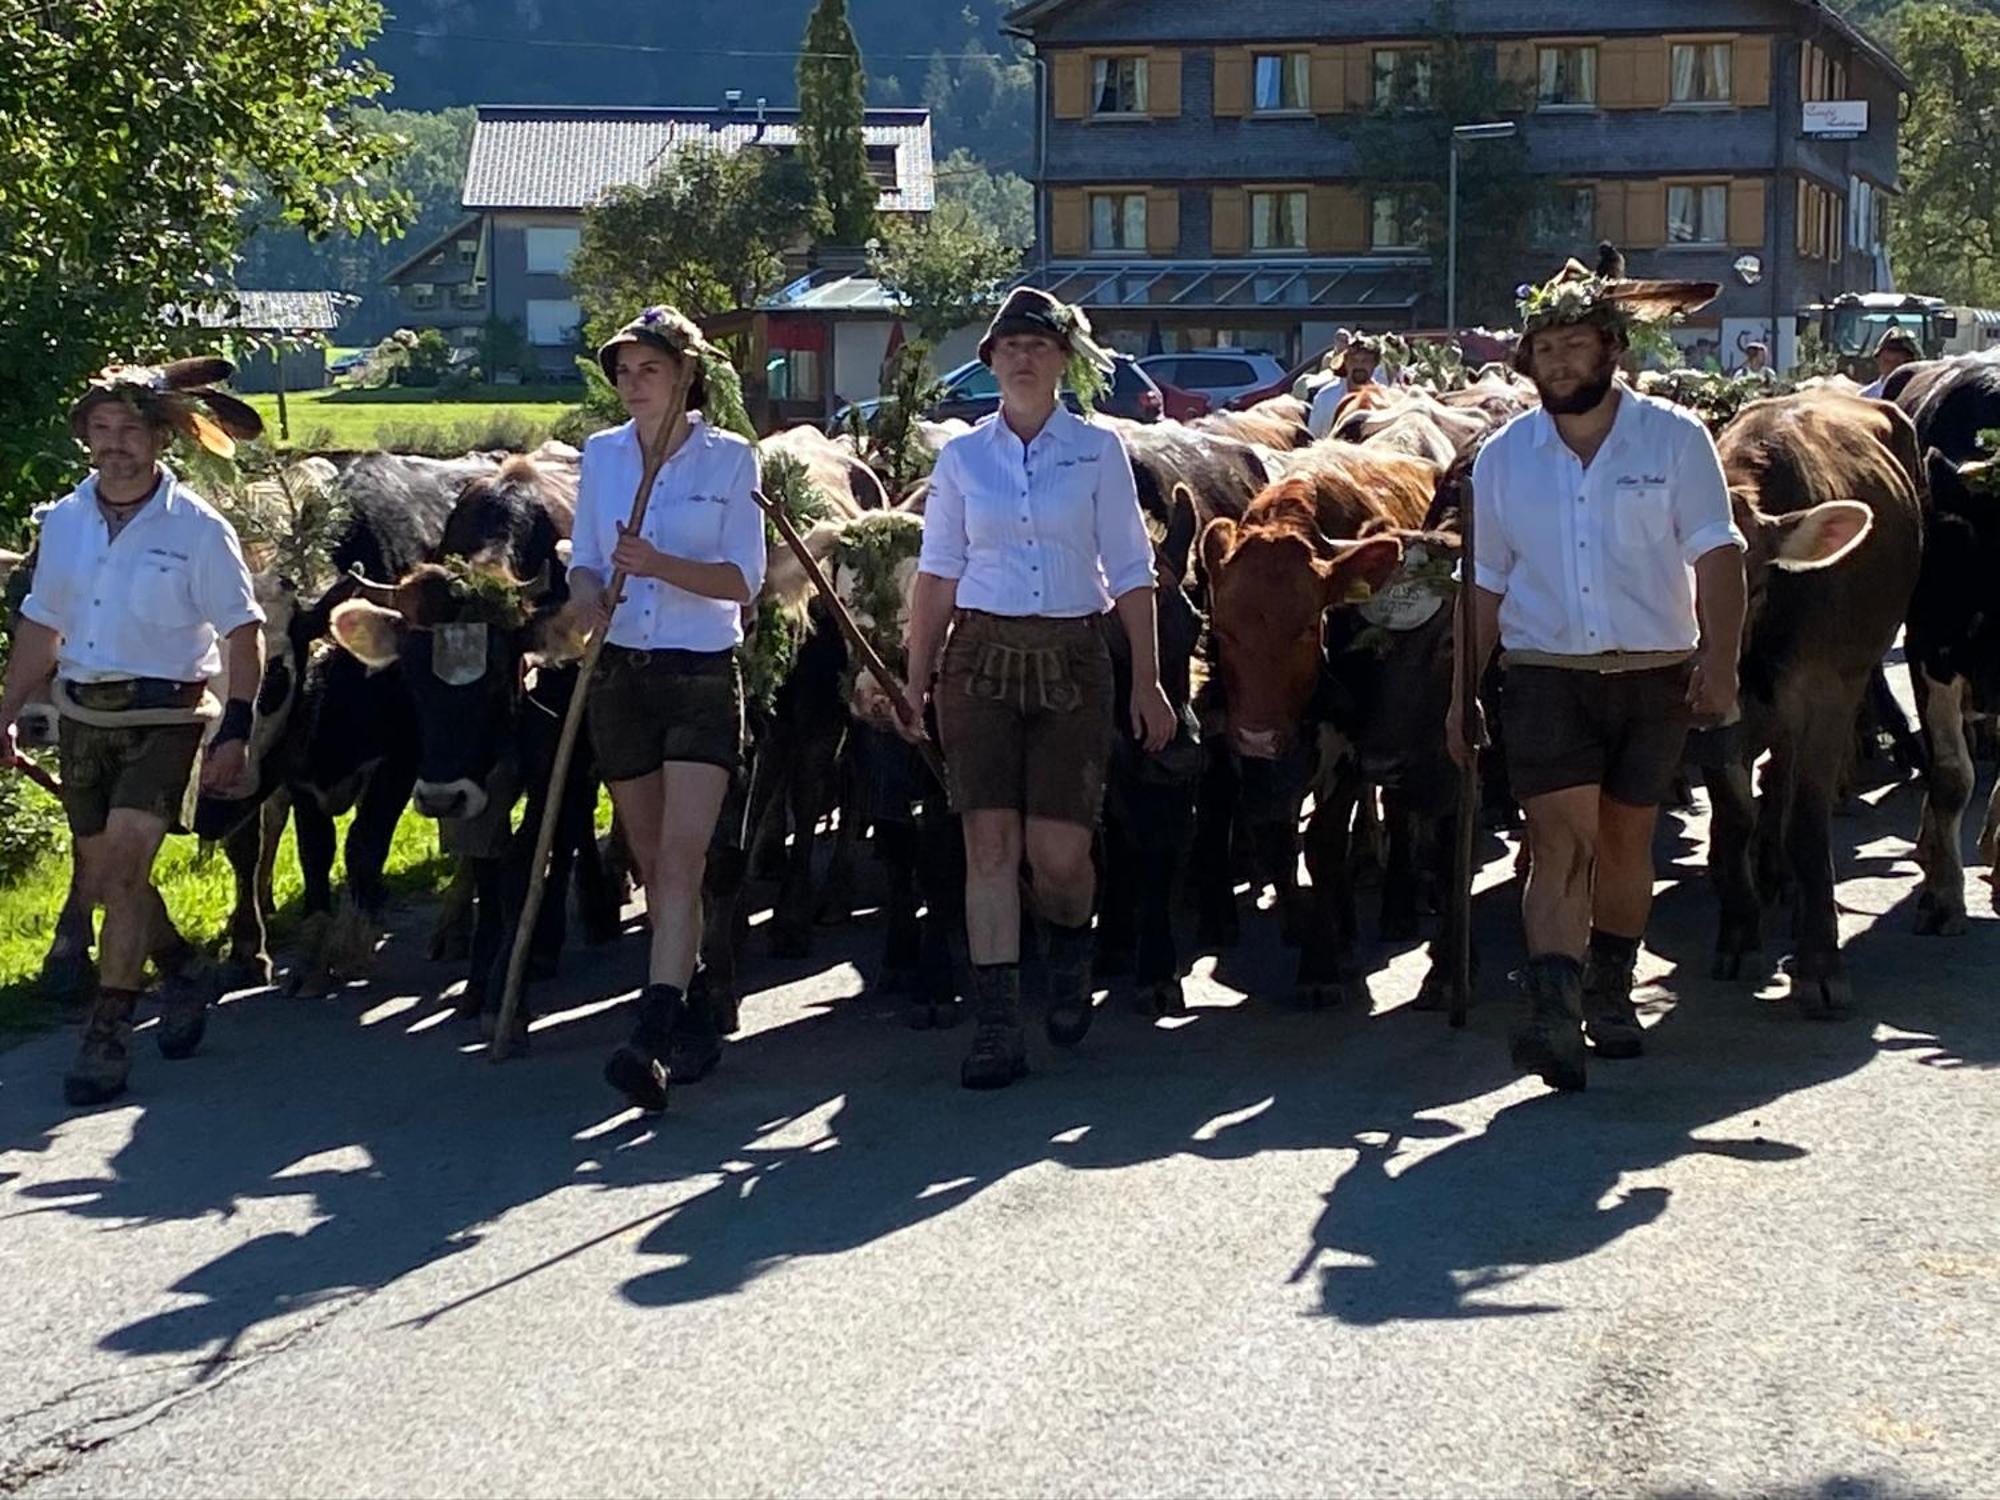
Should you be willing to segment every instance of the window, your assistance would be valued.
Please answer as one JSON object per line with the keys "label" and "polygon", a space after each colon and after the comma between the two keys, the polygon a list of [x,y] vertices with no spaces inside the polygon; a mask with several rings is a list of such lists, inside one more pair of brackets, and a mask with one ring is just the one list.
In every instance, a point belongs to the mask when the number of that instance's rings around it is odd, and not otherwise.
{"label": "window", "polygon": [[1669,244],[1723,244],[1727,237],[1728,188],[1726,184],[1672,185],[1667,190]]}
{"label": "window", "polygon": [[879,191],[890,192],[900,191],[900,183],[897,165],[897,147],[884,145],[866,147],[866,152],[870,176]]}
{"label": "window", "polygon": [[1671,101],[1676,104],[1724,104],[1732,101],[1732,48],[1729,42],[1699,42],[1695,43],[1674,43],[1671,47]]}
{"label": "window", "polygon": [[978,399],[998,396],[999,390],[997,380],[990,368],[979,363],[967,371],[964,376],[949,388],[949,397],[958,400]]}
{"label": "window", "polygon": [[1093,251],[1143,251],[1146,247],[1147,201],[1144,193],[1099,193],[1090,195],[1091,229],[1090,245]]}
{"label": "window", "polygon": [[475,239],[458,239],[456,248],[459,263],[467,265],[474,264],[478,258],[479,241]]}
{"label": "window", "polygon": [[1309,56],[1302,52],[1254,55],[1254,110],[1260,113],[1304,110],[1308,108]]}
{"label": "window", "polygon": [[1597,48],[1591,44],[1540,47],[1537,99],[1542,107],[1575,107],[1594,106],[1597,101]]}
{"label": "window", "polygon": [[790,402],[817,402],[823,399],[821,376],[821,356],[817,350],[779,350],[771,352],[766,368],[768,394],[772,400]]}
{"label": "window", "polygon": [[1304,250],[1306,243],[1307,194],[1302,190],[1252,191],[1249,195],[1250,221],[1250,247],[1254,251]]}
{"label": "window", "polygon": [[1370,225],[1370,247],[1377,251],[1415,248],[1418,226],[1414,203],[1398,194],[1380,194],[1373,198]]}
{"label": "window", "polygon": [[436,306],[438,300],[437,289],[434,284],[425,282],[414,282],[408,284],[405,288],[408,305],[414,308],[430,308]]}
{"label": "window", "polygon": [[580,229],[573,227],[531,227],[525,230],[526,270],[529,274],[566,275],[580,241]]}
{"label": "window", "polygon": [[1380,109],[1400,108],[1419,109],[1428,107],[1431,101],[1431,57],[1427,50],[1410,48],[1376,49],[1373,54],[1373,94],[1375,106]]}
{"label": "window", "polygon": [[1557,245],[1579,247],[1594,243],[1596,239],[1596,188],[1590,184],[1562,184],[1555,187],[1542,214],[1543,239]]}
{"label": "window", "polygon": [[1122,115],[1143,114],[1147,107],[1147,60],[1143,57],[1124,56],[1120,57],[1100,57],[1093,60],[1093,113],[1097,115]]}
{"label": "window", "polygon": [[1839,195],[1817,185],[1803,180],[1798,184],[1796,221],[1796,244],[1800,256],[1837,263],[1843,259],[1846,240],[1846,203]]}
{"label": "window", "polygon": [[1245,360],[1223,357],[1187,357],[1178,362],[1178,374],[1172,378],[1172,383],[1191,390],[1228,390],[1255,386],[1260,382],[1256,369]]}
{"label": "window", "polygon": [[529,299],[525,305],[527,333],[530,344],[541,347],[555,347],[573,345],[581,318],[579,306],[574,299]]}
{"label": "window", "polygon": [[454,304],[461,308],[476,308],[482,304],[484,297],[484,285],[479,282],[462,283],[454,289]]}

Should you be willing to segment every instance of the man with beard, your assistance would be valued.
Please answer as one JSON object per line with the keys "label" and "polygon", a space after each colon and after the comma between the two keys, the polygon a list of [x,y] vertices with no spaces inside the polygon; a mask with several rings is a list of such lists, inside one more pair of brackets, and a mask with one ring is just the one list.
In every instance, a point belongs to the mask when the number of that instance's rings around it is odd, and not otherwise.
{"label": "man with beard", "polygon": [[[200,787],[218,795],[241,795],[262,663],[261,610],[235,533],[227,521],[179,481],[161,461],[177,432],[223,457],[262,430],[254,410],[210,385],[232,373],[224,359],[191,357],[160,368],[115,367],[101,374],[71,410],[71,431],[90,453],[92,473],[43,517],[32,590],[24,602],[0,700],[0,765],[16,765],[15,722],[31,696],[47,685],[59,715],[63,805],[72,832],[81,891],[105,913],[99,947],[99,985],[64,1092],[74,1106],[105,1103],[126,1089],[133,1018],[149,954],[164,976],[159,1048],[168,1059],[191,1056],[202,1038],[208,995],[189,946],[176,937],[150,873],[164,836],[181,822],[190,777],[212,721]],[[226,672],[226,706],[218,706],[206,685]]]}
{"label": "man with beard", "polygon": [[[1719,290],[1712,284],[1641,282],[1595,275],[1573,262],[1549,284],[1524,291],[1516,366],[1536,384],[1543,406],[1511,422],[1486,444],[1475,464],[1474,642],[1481,669],[1497,641],[1506,671],[1502,702],[1510,781],[1524,808],[1531,865],[1523,906],[1529,959],[1519,978],[1528,1006],[1511,1039],[1514,1064],[1562,1090],[1585,1086],[1586,1037],[1601,1059],[1637,1056],[1644,1044],[1629,990],[1653,888],[1652,840],[1658,805],[1671,786],[1690,724],[1723,722],[1736,711],[1738,655],[1745,603],[1743,548],[1715,444],[1697,415],[1630,389],[1616,375],[1635,320],[1658,320],[1706,304]],[[1462,708],[1455,697],[1447,729],[1453,757],[1465,757]]]}

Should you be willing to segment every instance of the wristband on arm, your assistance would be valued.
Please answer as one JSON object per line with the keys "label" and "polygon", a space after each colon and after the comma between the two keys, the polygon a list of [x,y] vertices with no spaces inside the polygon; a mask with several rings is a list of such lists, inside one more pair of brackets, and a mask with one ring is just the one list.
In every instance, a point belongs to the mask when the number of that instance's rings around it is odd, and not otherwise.
{"label": "wristband on arm", "polygon": [[218,727],[211,741],[211,749],[236,740],[249,741],[254,723],[254,707],[250,701],[242,698],[231,698],[225,705]]}

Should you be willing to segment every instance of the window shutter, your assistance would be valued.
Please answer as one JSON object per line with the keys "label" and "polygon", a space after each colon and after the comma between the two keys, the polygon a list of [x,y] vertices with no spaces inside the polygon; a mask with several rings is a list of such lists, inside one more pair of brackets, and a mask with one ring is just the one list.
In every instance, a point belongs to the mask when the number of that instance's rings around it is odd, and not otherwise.
{"label": "window shutter", "polygon": [[1367,245],[1364,201],[1359,191],[1350,187],[1330,185],[1313,185],[1308,192],[1308,249],[1315,254],[1357,254],[1365,251]]}
{"label": "window shutter", "polygon": [[1373,47],[1364,43],[1345,47],[1346,105],[1348,111],[1366,113],[1374,107]]}
{"label": "window shutter", "polygon": [[1497,49],[1497,72],[1502,83],[1510,87],[1535,87],[1539,74],[1538,47],[1533,43],[1526,40],[1500,43]]}
{"label": "window shutter", "polygon": [[1595,194],[1596,233],[1600,241],[1607,240],[1616,245],[1623,246],[1627,238],[1626,207],[1626,184],[1619,181],[1600,181],[1594,184]]}
{"label": "window shutter", "polygon": [[1054,188],[1049,191],[1051,253],[1058,256],[1079,255],[1085,253],[1087,238],[1087,205],[1085,192],[1079,188]]}
{"label": "window shutter", "polygon": [[1245,49],[1217,48],[1214,54],[1213,114],[1215,118],[1240,118],[1249,114],[1250,106],[1251,54]]}
{"label": "window shutter", "polygon": [[1669,98],[1669,46],[1665,37],[1646,37],[1634,42],[1634,84],[1633,107],[1644,109],[1665,108]]}
{"label": "window shutter", "polygon": [[1347,98],[1344,49],[1334,46],[1317,46],[1311,51],[1308,105],[1315,113],[1325,115],[1340,114],[1349,107]]}
{"label": "window shutter", "polygon": [[1178,252],[1180,239],[1180,197],[1178,189],[1150,189],[1147,193],[1147,251],[1153,255],[1172,255]]}
{"label": "window shutter", "polygon": [[1599,45],[1598,72],[1599,106],[1610,111],[1636,108],[1636,42],[1630,39],[1607,39]]}
{"label": "window shutter", "polygon": [[1053,60],[1053,113],[1056,119],[1083,119],[1089,112],[1090,65],[1088,56],[1082,52],[1064,51],[1055,54]]}
{"label": "window shutter", "polygon": [[1241,255],[1247,250],[1247,193],[1242,187],[1213,188],[1211,198],[1211,250],[1216,255]]}
{"label": "window shutter", "polygon": [[1173,49],[1157,49],[1150,54],[1148,62],[1148,113],[1155,118],[1173,118],[1181,115],[1181,52]]}
{"label": "window shutter", "polygon": [[1657,181],[1627,183],[1625,197],[1625,243],[1632,248],[1650,249],[1664,246],[1667,237],[1665,184]]}
{"label": "window shutter", "polygon": [[1771,43],[1769,37],[1757,36],[1738,37],[1733,44],[1732,72],[1735,104],[1740,107],[1753,108],[1767,107],[1770,103],[1771,67]]}
{"label": "window shutter", "polygon": [[1763,179],[1735,179],[1730,184],[1728,204],[1728,239],[1733,247],[1761,249],[1765,241],[1765,215],[1766,185]]}

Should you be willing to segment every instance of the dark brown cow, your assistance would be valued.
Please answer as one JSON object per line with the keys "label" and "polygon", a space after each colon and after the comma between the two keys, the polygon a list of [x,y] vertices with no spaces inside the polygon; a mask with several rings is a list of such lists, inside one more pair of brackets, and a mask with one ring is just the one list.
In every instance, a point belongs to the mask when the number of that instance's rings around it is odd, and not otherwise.
{"label": "dark brown cow", "polygon": [[[1752,866],[1752,842],[1761,844],[1767,892],[1787,867],[1796,884],[1790,976],[1792,993],[1808,1016],[1831,1017],[1846,1010],[1850,993],[1839,952],[1828,822],[1863,692],[1902,624],[1918,574],[1923,532],[1914,429],[1895,406],[1825,389],[1753,403],[1734,419],[1718,441],[1739,526],[1746,536],[1750,604],[1741,663],[1742,721],[1702,754],[1713,802],[1710,867],[1722,909],[1715,965],[1718,978],[1740,977],[1744,955],[1759,948],[1762,898]],[[1753,805],[1751,768],[1768,748],[1762,810]]]}

